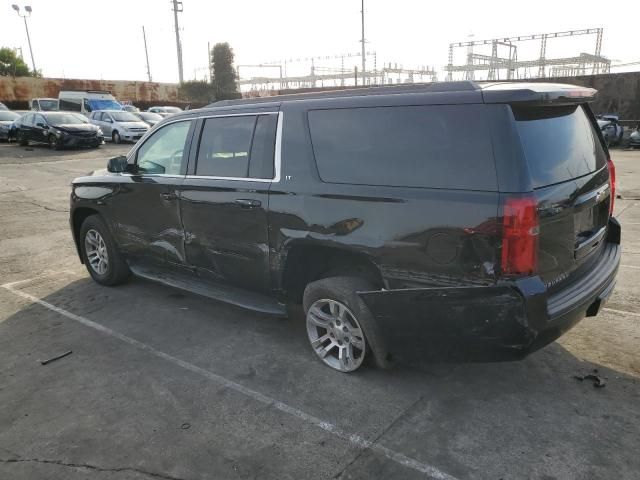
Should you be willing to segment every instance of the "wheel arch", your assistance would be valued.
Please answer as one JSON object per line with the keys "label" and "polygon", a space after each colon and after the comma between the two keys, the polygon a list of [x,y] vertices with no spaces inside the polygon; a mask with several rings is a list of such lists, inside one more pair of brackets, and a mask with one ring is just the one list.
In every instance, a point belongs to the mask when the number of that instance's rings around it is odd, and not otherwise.
{"label": "wheel arch", "polygon": [[84,264],[84,261],[81,248],[80,235],[80,231],[83,223],[89,216],[94,215],[101,215],[96,209],[88,207],[78,207],[73,211],[71,221],[72,226],[73,236],[80,262]]}
{"label": "wheel arch", "polygon": [[301,303],[306,285],[313,281],[333,276],[348,276],[364,278],[379,288],[385,287],[385,283],[380,269],[372,257],[363,252],[340,247],[303,243],[297,243],[288,247],[284,256],[279,285],[280,289],[287,300],[294,303]]}

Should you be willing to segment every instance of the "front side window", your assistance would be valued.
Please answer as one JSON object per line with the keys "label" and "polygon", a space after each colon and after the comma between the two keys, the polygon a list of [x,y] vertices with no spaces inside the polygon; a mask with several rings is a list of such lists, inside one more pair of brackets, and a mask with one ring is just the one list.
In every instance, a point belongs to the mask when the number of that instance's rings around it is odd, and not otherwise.
{"label": "front side window", "polygon": [[203,128],[197,158],[196,175],[244,178],[248,177],[249,167],[249,154],[251,147],[251,142],[256,121],[256,116],[239,116],[235,117],[222,117],[206,119]]}
{"label": "front side window", "polygon": [[192,121],[182,121],[167,125],[156,132],[144,142],[137,152],[137,164],[139,172],[145,174],[156,174],[177,175],[181,174],[181,168],[185,158],[185,147]]}

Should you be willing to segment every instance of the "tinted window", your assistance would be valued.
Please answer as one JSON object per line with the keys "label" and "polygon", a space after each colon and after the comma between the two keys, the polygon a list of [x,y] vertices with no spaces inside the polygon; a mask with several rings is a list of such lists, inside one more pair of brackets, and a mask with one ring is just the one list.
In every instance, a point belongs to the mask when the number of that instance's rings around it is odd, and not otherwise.
{"label": "tinted window", "polygon": [[274,158],[277,123],[277,115],[259,115],[257,121],[251,151],[250,158],[249,177],[254,178],[270,179],[274,178]]}
{"label": "tinted window", "polygon": [[81,111],[82,100],[78,98],[61,98],[59,102],[60,106],[60,110],[71,111]]}
{"label": "tinted window", "polygon": [[137,152],[137,163],[140,173],[155,174],[180,175],[185,155],[185,146],[192,121],[181,121],[166,126],[158,130],[144,142]]}
{"label": "tinted window", "polygon": [[481,105],[461,105],[457,106],[417,106],[362,108],[331,110],[318,110],[309,112],[309,123],[314,151],[320,176],[325,182],[397,186],[491,190],[496,190],[496,174],[492,155],[490,131]]}
{"label": "tinted window", "polygon": [[256,116],[238,116],[234,117],[223,117],[206,119],[203,128],[198,153],[196,168],[196,175],[247,178],[249,169],[249,153],[251,149],[251,142],[256,122]]}
{"label": "tinted window", "polygon": [[517,126],[534,187],[540,187],[562,182],[585,175],[606,165],[606,157],[599,139],[594,133],[594,129],[582,106],[552,107],[520,108],[513,110]]}
{"label": "tinted window", "polygon": [[46,125],[46,122],[43,116],[38,114],[39,115],[35,115],[34,124],[36,125],[41,124]]}

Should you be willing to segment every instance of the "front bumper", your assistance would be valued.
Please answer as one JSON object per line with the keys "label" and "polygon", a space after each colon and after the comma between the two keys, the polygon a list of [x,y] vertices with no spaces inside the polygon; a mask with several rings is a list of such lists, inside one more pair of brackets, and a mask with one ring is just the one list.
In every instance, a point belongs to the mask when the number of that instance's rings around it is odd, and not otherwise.
{"label": "front bumper", "polygon": [[583,277],[559,292],[549,295],[543,281],[536,276],[489,286],[422,288],[360,292],[359,295],[372,312],[383,344],[375,355],[380,358],[428,361],[485,361],[518,359],[552,342],[585,317],[596,315],[614,289],[621,253],[619,224],[613,218],[610,223],[607,241],[595,266]]}
{"label": "front bumper", "polygon": [[124,131],[126,132],[122,132],[121,136],[122,140],[133,142],[137,142],[146,132],[147,131],[140,132],[136,132]]}
{"label": "front bumper", "polygon": [[104,138],[101,136],[97,136],[85,137],[70,135],[66,135],[58,138],[58,145],[62,147],[96,147],[104,143]]}

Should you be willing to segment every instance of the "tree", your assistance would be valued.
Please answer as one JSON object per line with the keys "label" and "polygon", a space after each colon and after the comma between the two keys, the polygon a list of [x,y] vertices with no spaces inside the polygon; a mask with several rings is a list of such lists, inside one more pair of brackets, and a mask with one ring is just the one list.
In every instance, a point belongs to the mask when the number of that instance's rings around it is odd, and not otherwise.
{"label": "tree", "polygon": [[212,82],[217,100],[242,98],[238,88],[236,72],[234,66],[234,53],[228,42],[214,44],[212,55],[212,61],[213,69]]}
{"label": "tree", "polygon": [[0,76],[29,76],[33,74],[29,69],[26,63],[21,58],[17,56],[15,50],[5,47],[0,48]]}
{"label": "tree", "polygon": [[188,101],[200,104],[207,104],[212,102],[216,99],[214,86],[211,83],[204,81],[193,80],[184,82],[179,87],[179,97]]}

